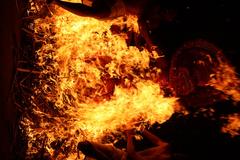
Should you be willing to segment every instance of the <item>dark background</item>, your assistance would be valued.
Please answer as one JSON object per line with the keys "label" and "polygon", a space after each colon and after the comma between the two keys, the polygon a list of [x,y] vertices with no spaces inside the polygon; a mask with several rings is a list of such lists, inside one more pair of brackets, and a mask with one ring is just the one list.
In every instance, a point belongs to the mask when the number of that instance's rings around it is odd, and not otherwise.
{"label": "dark background", "polygon": [[[161,42],[161,47],[171,55],[179,47],[186,41],[197,38],[202,38],[207,40],[221,48],[226,56],[236,68],[237,72],[240,73],[239,53],[240,53],[239,41],[240,33],[239,29],[240,27],[239,23],[240,17],[238,1],[230,0],[166,0],[166,6],[177,10],[177,19],[170,23],[164,24],[153,31],[155,40],[157,36]],[[240,159],[238,154],[239,144],[239,137],[232,139],[228,135],[223,135],[218,132],[219,128],[217,121],[209,120],[201,116],[195,118],[190,116],[184,118],[175,114],[170,121],[162,126],[161,135],[163,137],[174,146],[177,152],[183,153],[192,159],[219,159],[223,158],[228,159]],[[20,27],[17,20],[20,18],[20,12],[18,12],[16,5],[16,0],[2,0],[1,3],[0,13],[1,17],[0,32],[0,113],[0,159],[11,159],[14,151],[13,148],[15,142],[16,120],[16,109],[13,104],[12,93],[12,84],[14,77],[14,62],[15,48],[19,41],[18,35]],[[223,106],[233,106],[228,102],[216,105]],[[16,156],[14,159],[18,159]]]}
{"label": "dark background", "polygon": [[2,0],[0,6],[0,17],[1,21],[0,24],[0,159],[6,160],[11,159],[11,151],[13,147],[14,137],[14,129],[16,125],[16,110],[13,104],[12,95],[12,86],[14,71],[14,50],[16,38],[15,34],[18,32],[17,20],[17,15],[16,0]]}
{"label": "dark background", "polygon": [[[152,36],[161,48],[166,52],[165,54],[171,54],[175,52],[183,43],[187,41],[201,38],[206,40],[224,50],[224,53],[231,61],[234,65],[238,65],[239,57],[238,59],[239,47],[239,41],[238,41],[240,34],[239,27],[240,29],[240,17],[239,6],[237,5],[237,1],[231,0],[168,0],[163,1],[161,0],[155,0],[155,4],[149,7],[150,14],[147,15],[154,18],[153,13],[154,6],[163,6],[162,8],[170,11],[171,13],[172,10],[176,12],[176,17],[170,22],[163,22],[158,25],[153,31]],[[156,23],[153,21],[158,19],[157,18],[153,19],[152,23]],[[160,13],[157,10],[156,13]],[[151,17],[150,20],[151,23]]]}

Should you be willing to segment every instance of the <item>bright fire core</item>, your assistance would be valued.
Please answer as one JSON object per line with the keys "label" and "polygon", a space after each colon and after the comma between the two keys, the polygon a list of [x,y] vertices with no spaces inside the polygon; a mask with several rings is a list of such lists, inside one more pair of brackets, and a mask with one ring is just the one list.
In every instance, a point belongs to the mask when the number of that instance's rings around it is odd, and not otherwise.
{"label": "bright fire core", "polygon": [[[111,133],[121,133],[125,129],[139,126],[140,123],[145,124],[162,123],[168,120],[178,106],[176,98],[172,97],[168,98],[163,96],[163,91],[160,90],[159,82],[160,68],[149,66],[150,59],[158,58],[157,54],[148,52],[146,49],[126,45],[129,38],[129,33],[138,34],[137,18],[131,15],[125,19],[121,18],[110,21],[100,21],[95,19],[80,17],[72,14],[59,8],[55,8],[53,16],[35,20],[35,27],[36,41],[41,43],[41,48],[37,51],[38,61],[38,67],[42,69],[39,79],[39,85],[35,89],[35,94],[31,98],[34,109],[35,120],[27,116],[24,119],[22,123],[28,136],[28,154],[30,155],[38,152],[41,146],[36,143],[44,141],[45,149],[53,156],[54,152],[51,146],[52,142],[62,141],[64,146],[69,148],[70,152],[65,158],[70,159],[76,159],[76,146],[79,141],[86,140],[102,141],[105,136]],[[119,32],[114,34],[111,29],[113,25],[118,26]],[[42,96],[43,102],[38,101]],[[60,154],[58,158],[63,159]]]}

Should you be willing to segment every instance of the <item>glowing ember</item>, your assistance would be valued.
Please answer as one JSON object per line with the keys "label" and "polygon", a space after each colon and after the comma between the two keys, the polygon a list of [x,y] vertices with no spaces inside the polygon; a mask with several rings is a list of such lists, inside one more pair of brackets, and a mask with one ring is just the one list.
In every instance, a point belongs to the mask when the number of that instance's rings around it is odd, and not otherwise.
{"label": "glowing ember", "polygon": [[[128,46],[126,42],[128,38],[128,32],[138,34],[137,17],[131,16],[110,21],[99,21],[95,19],[76,16],[59,8],[55,8],[53,17],[47,17],[43,19],[37,19],[35,22],[36,41],[42,44],[40,48],[37,52],[39,59],[38,65],[42,70],[38,87],[34,88],[36,94],[31,97],[33,107],[33,116],[27,116],[23,119],[22,123],[28,136],[28,155],[30,156],[38,152],[43,147],[49,152],[52,157],[56,156],[53,147],[53,143],[62,142],[62,146],[69,149],[69,154],[65,155],[58,154],[57,158],[76,158],[76,146],[78,142],[85,139],[92,140],[101,141],[103,137],[110,133],[122,132],[125,129],[139,126],[140,123],[145,123],[152,124],[156,122],[162,123],[168,120],[178,106],[175,98],[169,98],[163,97],[163,93],[160,89],[159,82],[161,69],[156,67],[149,67],[150,58],[154,59],[159,58],[156,53],[150,53],[144,49],[141,50],[134,46]],[[113,34],[110,29],[113,24],[120,26],[121,32]],[[49,105],[42,106],[39,97]],[[44,147],[39,143],[43,141]]]}
{"label": "glowing ember", "polygon": [[238,114],[234,114],[229,116],[228,117],[228,123],[224,126],[222,127],[222,131],[225,133],[229,133],[230,135],[234,137],[235,136],[239,135],[240,133],[240,115]]}

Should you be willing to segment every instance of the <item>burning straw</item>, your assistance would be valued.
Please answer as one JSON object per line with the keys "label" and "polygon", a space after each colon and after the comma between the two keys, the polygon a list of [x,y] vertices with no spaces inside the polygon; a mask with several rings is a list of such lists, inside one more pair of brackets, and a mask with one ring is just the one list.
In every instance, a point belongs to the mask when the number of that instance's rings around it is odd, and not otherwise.
{"label": "burning straw", "polygon": [[[91,18],[76,16],[54,5],[48,6],[44,0],[29,0],[26,10],[25,15],[22,20],[23,24],[23,42],[21,51],[18,56],[17,73],[17,81],[15,84],[18,91],[16,94],[16,104],[23,115],[20,127],[22,131],[26,134],[27,142],[27,159],[35,159],[40,156],[49,159],[78,159],[76,147],[79,141],[85,140],[106,141],[106,137],[112,134],[117,135],[121,135],[124,129],[131,128],[136,128],[143,124],[163,123],[168,120],[171,116],[179,107],[176,97],[165,97],[159,82],[161,79],[161,69],[157,66],[152,66],[150,62],[160,58],[157,53],[148,51],[143,45],[141,46],[129,45],[133,42],[136,42],[139,36],[139,30],[137,22],[137,17],[133,16],[122,17],[109,21],[101,21]],[[219,86],[220,76],[220,71],[209,84],[224,91],[228,84],[223,87]],[[239,96],[232,89],[228,93],[238,100]],[[113,136],[112,142],[118,140],[117,136]]]}
{"label": "burning straw", "polygon": [[[85,139],[99,141],[106,141],[106,135],[115,134],[121,134],[124,129],[137,127],[141,124],[152,124],[156,122],[162,123],[169,119],[178,107],[177,98],[171,97],[164,97],[159,85],[161,69],[155,66],[150,66],[150,60],[159,58],[157,54],[148,52],[143,46],[138,47],[129,45],[130,38],[138,36],[138,32],[137,18],[133,16],[123,17],[110,21],[99,21],[95,19],[79,17],[63,10],[53,5],[48,7],[44,0],[30,0],[27,12],[29,17],[23,17],[23,30],[31,43],[23,44],[29,48],[26,57],[34,57],[26,61],[32,63],[26,69],[23,63],[19,64],[17,71],[19,77],[23,77],[20,83],[20,90],[24,89],[21,94],[23,96],[16,102],[23,113],[23,118],[20,126],[27,136],[28,149],[27,150],[27,158],[32,159],[39,155],[59,159],[76,159],[77,155],[76,145],[81,141]],[[112,142],[118,138],[114,137]],[[25,57],[21,55],[18,57]]]}

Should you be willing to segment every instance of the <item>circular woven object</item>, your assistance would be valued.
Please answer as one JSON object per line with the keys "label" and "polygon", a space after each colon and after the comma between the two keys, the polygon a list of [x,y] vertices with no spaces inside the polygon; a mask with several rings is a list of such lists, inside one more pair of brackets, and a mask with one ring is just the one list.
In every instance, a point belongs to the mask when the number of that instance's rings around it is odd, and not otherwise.
{"label": "circular woven object", "polygon": [[186,43],[180,48],[177,51],[173,56],[171,61],[171,65],[169,75],[169,79],[170,83],[174,90],[177,96],[182,96],[187,95],[195,90],[196,86],[205,86],[208,82],[210,78],[210,75],[214,73],[218,67],[220,62],[218,61],[224,57],[221,50],[212,44],[204,40],[195,40]]}

